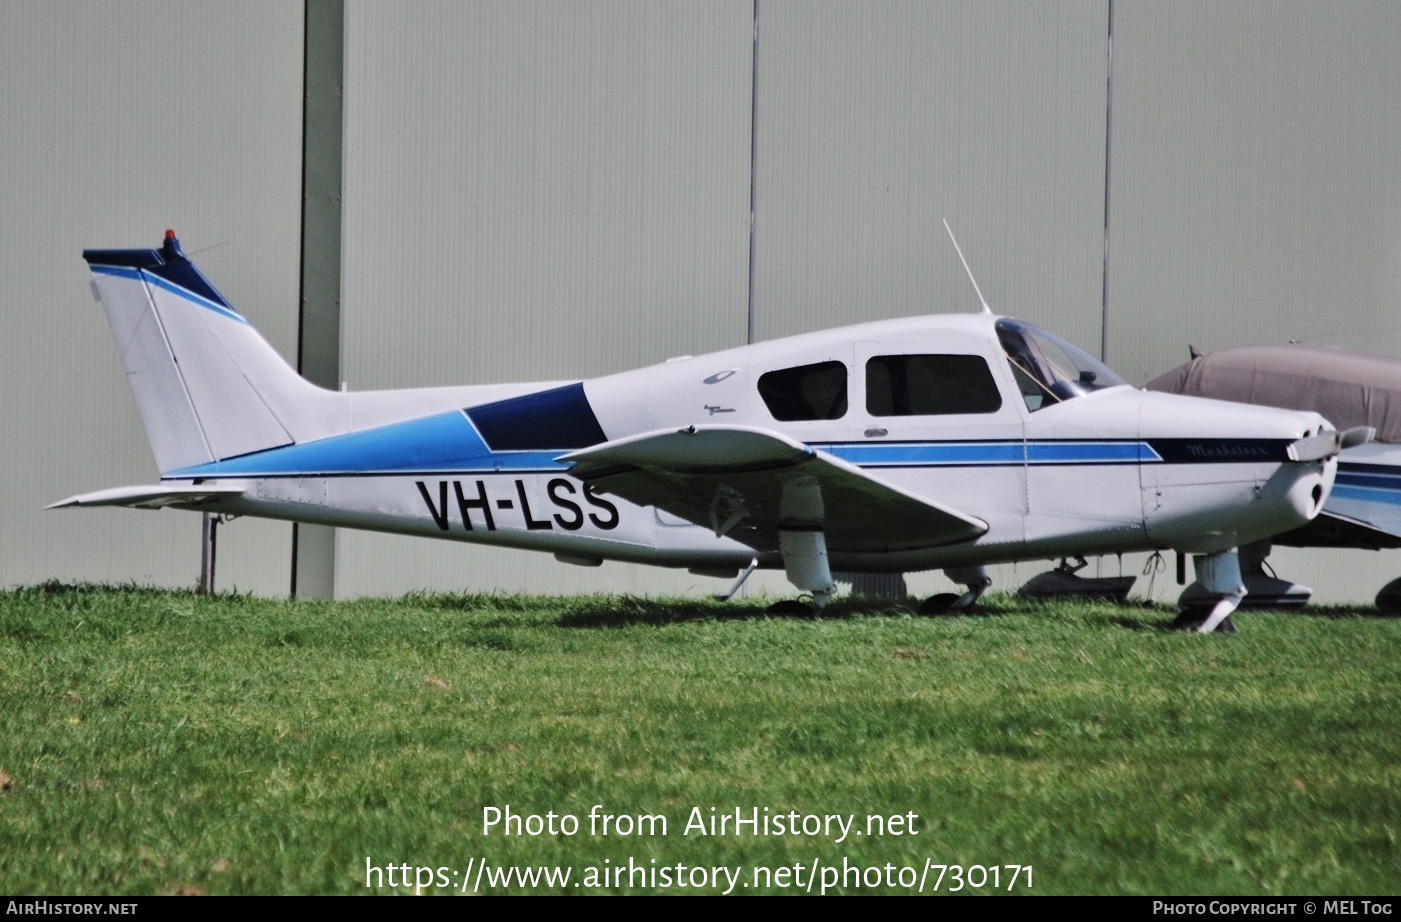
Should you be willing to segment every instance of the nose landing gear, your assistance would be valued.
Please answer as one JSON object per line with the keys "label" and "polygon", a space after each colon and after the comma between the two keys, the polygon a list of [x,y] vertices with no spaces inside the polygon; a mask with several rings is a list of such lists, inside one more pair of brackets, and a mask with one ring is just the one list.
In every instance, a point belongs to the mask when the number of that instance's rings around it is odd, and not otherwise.
{"label": "nose landing gear", "polygon": [[[1172,626],[1204,633],[1235,633],[1235,627],[1228,617],[1240,606],[1247,593],[1241,570],[1238,551],[1232,550],[1193,556],[1198,582],[1182,595],[1182,611]],[[1187,599],[1197,584],[1201,587],[1201,601]]]}

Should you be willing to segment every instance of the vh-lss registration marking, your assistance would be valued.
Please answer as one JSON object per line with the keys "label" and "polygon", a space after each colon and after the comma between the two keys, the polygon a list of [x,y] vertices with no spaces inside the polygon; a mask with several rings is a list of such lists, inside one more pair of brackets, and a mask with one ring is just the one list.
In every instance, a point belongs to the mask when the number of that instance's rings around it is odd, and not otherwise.
{"label": "vh-lss registration marking", "polygon": [[467,487],[462,480],[437,481],[435,500],[426,481],[417,481],[416,486],[431,516],[441,531],[449,531],[451,526],[449,487],[464,531],[475,531],[474,519],[487,531],[497,531],[497,519],[493,512],[518,511],[527,530],[552,530],[556,527],[566,531],[580,530],[586,521],[602,531],[618,528],[620,520],[619,511],[613,503],[595,494],[591,485],[580,485],[569,479],[557,476],[548,482],[546,491],[551,505],[547,510],[532,510],[525,482],[521,479],[514,479],[514,496],[509,498],[490,494],[485,480],[468,481]]}

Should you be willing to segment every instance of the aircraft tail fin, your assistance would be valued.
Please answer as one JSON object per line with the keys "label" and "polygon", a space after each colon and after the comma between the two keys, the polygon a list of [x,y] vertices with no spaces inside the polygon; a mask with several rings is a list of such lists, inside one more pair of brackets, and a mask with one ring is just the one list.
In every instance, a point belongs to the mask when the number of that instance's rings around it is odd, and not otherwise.
{"label": "aircraft tail fin", "polygon": [[86,250],[82,253],[92,272],[94,294],[102,303],[161,474],[297,442],[307,419],[334,413],[341,395],[319,388],[303,379],[207,280],[182,252],[173,231],[168,231],[160,249]]}

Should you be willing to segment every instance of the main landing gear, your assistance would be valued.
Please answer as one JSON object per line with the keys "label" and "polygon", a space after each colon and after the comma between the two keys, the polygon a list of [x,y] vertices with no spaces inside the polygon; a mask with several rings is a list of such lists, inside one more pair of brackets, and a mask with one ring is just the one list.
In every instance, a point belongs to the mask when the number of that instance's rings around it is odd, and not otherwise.
{"label": "main landing gear", "polygon": [[779,548],[789,582],[809,595],[810,602],[786,601],[770,606],[769,613],[779,615],[818,614],[838,589],[829,565],[825,533],[821,525],[822,498],[816,483],[800,480],[785,484],[782,499],[782,513],[786,521],[779,528]]}
{"label": "main landing gear", "polygon": [[919,609],[920,614],[930,615],[939,614],[961,614],[971,609],[981,596],[990,586],[992,581],[983,566],[946,568],[944,572],[953,582],[964,584],[968,589],[962,594],[944,593],[933,595],[922,604]]}
{"label": "main landing gear", "polygon": [[[932,596],[920,605],[918,611],[925,615],[968,613],[993,582],[984,567],[969,567],[947,568],[944,572],[954,582],[963,584],[967,590],[961,594],[942,593]],[[893,598],[905,598],[903,577],[898,575],[866,574],[843,574],[842,576],[853,582],[854,594]],[[815,615],[822,610],[835,588],[835,583],[829,583],[833,590],[825,593],[809,590],[811,594],[807,599],[783,600],[768,606],[767,611],[770,615],[791,617]],[[801,589],[809,588],[798,578],[805,578],[805,582],[821,584],[821,574],[812,580],[813,574],[795,573],[785,553],[785,562],[789,580]],[[879,587],[880,592],[871,592],[869,587]],[[825,565],[825,553],[821,559]],[[893,591],[898,586],[898,594]]]}

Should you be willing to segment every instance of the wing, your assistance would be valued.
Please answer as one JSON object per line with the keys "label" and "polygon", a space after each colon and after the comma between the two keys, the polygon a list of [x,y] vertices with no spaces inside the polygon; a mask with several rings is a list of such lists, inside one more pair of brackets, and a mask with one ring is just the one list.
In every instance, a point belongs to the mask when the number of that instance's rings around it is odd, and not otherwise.
{"label": "wing", "polygon": [[973,540],[987,532],[988,523],[909,493],[838,458],[772,431],[745,427],[699,426],[641,434],[566,454],[558,460],[575,463],[570,473],[597,489],[643,506],[654,506],[724,536],[728,535],[761,551],[777,551],[779,529],[823,528],[829,551],[880,552],[921,549]]}
{"label": "wing", "polygon": [[1326,508],[1312,520],[1301,528],[1276,536],[1269,541],[1276,545],[1298,547],[1321,547],[1356,548],[1374,550],[1401,548],[1401,524],[1394,520],[1384,525],[1335,513]]}
{"label": "wing", "polygon": [[115,488],[75,496],[50,504],[46,509],[72,507],[123,506],[147,509],[158,509],[166,507],[191,508],[220,499],[242,495],[246,488],[241,486],[215,486],[158,484],[147,486],[135,486]]}

